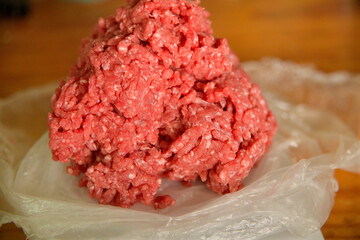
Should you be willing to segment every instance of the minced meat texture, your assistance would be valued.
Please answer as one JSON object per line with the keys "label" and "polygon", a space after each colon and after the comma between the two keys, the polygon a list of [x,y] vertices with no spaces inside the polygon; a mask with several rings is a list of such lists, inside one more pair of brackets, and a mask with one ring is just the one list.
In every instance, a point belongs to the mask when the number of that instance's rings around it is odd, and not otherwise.
{"label": "minced meat texture", "polygon": [[128,2],[128,6],[118,8],[115,14],[107,18],[100,18],[92,35],[83,41],[79,57],[66,82],[62,82],[52,98],[52,112],[48,117],[50,147],[54,160],[69,164],[66,172],[71,175],[82,176],[79,185],[88,188],[89,196],[96,199],[102,204],[109,204],[128,208],[137,201],[159,208],[175,205],[175,201],[169,196],[156,196],[163,178],[183,182],[187,185],[200,178],[210,189],[222,195],[239,190],[243,180],[257,161],[265,154],[276,131],[276,121],[257,85],[250,82],[248,77],[239,64],[237,57],[231,51],[226,40],[213,38],[208,13],[195,2],[184,0],[141,0]]}

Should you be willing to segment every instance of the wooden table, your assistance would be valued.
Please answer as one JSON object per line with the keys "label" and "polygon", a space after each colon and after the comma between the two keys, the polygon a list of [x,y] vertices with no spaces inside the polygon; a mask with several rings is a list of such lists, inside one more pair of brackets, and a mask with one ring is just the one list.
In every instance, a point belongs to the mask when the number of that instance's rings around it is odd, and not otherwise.
{"label": "wooden table", "polygon": [[[352,0],[239,0],[203,0],[202,5],[210,11],[216,37],[226,37],[241,61],[257,60],[265,56],[274,56],[301,63],[312,63],[325,72],[344,70],[355,72],[360,72],[360,1]],[[78,54],[78,49],[81,38],[88,35],[99,17],[110,15],[121,2],[115,0],[89,4],[73,3],[68,1],[32,0],[30,4],[30,13],[22,19],[0,19],[0,97],[5,97],[19,90],[30,86],[39,85],[52,81],[62,79],[68,74],[70,66],[75,62]],[[326,239],[360,239],[360,176],[355,174],[342,171],[336,171],[336,176],[340,184],[340,190],[337,194],[334,208],[322,231]],[[16,228],[12,223],[0,227],[0,239],[26,239],[21,229]]]}

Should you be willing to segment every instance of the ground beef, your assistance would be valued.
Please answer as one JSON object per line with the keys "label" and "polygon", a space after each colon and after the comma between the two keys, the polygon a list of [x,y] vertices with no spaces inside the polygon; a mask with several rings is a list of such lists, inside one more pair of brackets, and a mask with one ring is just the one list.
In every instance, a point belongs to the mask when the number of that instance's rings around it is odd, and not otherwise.
{"label": "ground beef", "polygon": [[174,206],[176,203],[177,202],[168,195],[163,195],[165,196],[160,196],[156,197],[156,198],[154,202],[154,208],[157,209],[161,209],[165,208],[169,206]]}
{"label": "ground beef", "polygon": [[67,174],[82,176],[79,185],[88,188],[89,196],[98,199],[99,203],[128,207],[138,201],[159,208],[175,205],[175,201],[169,196],[159,196],[154,200],[163,178],[184,182],[186,186],[197,179],[206,183],[209,188],[221,195],[239,190],[243,180],[257,161],[265,154],[275,133],[276,123],[257,85],[252,83],[239,64],[237,58],[231,51],[226,40],[213,38],[208,14],[197,1],[177,0],[142,0],[129,2],[128,6],[117,9],[115,14],[107,18],[100,18],[92,35],[83,41],[80,55],[66,82],[62,82],[52,98],[52,111],[48,117],[50,144],[53,160],[68,163]]}

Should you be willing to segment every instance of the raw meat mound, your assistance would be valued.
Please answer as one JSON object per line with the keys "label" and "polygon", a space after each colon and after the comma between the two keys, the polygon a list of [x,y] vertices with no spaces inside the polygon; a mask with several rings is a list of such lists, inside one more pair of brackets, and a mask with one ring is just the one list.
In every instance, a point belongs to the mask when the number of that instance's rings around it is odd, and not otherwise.
{"label": "raw meat mound", "polygon": [[257,86],[251,82],[239,64],[237,58],[231,51],[226,40],[213,38],[208,13],[195,2],[184,0],[141,0],[128,2],[128,6],[119,8],[113,16],[100,19],[92,35],[83,41],[79,58],[66,82],[62,82],[52,98],[52,112],[48,117],[50,144],[53,160],[68,164],[67,173],[74,176],[82,175],[79,185],[88,188],[89,196],[98,199],[99,203],[128,207],[138,201],[160,208],[174,205],[175,201],[169,196],[155,196],[164,178],[183,182],[187,185],[200,178],[210,189],[222,195],[239,190],[243,180],[257,161],[265,154],[276,131],[276,122]]}

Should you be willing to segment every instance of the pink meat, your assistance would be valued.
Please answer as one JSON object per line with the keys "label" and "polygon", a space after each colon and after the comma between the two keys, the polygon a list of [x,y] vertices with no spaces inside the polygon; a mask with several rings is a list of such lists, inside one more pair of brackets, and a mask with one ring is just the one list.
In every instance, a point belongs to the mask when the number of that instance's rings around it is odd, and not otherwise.
{"label": "pink meat", "polygon": [[184,0],[141,0],[129,2],[128,6],[117,9],[115,14],[107,18],[100,18],[92,35],[83,41],[79,58],[66,82],[62,82],[52,98],[52,112],[48,117],[50,147],[54,160],[69,164],[66,171],[71,175],[83,175],[78,185],[87,187],[90,197],[98,199],[99,203],[128,207],[138,201],[160,208],[176,204],[170,196],[158,197],[154,200],[163,178],[189,183],[198,179],[206,183],[209,188],[221,195],[240,190],[243,180],[257,161],[265,154],[276,131],[276,121],[258,87],[251,82],[239,64],[237,58],[231,51],[226,40],[213,38],[208,13],[195,2]]}

